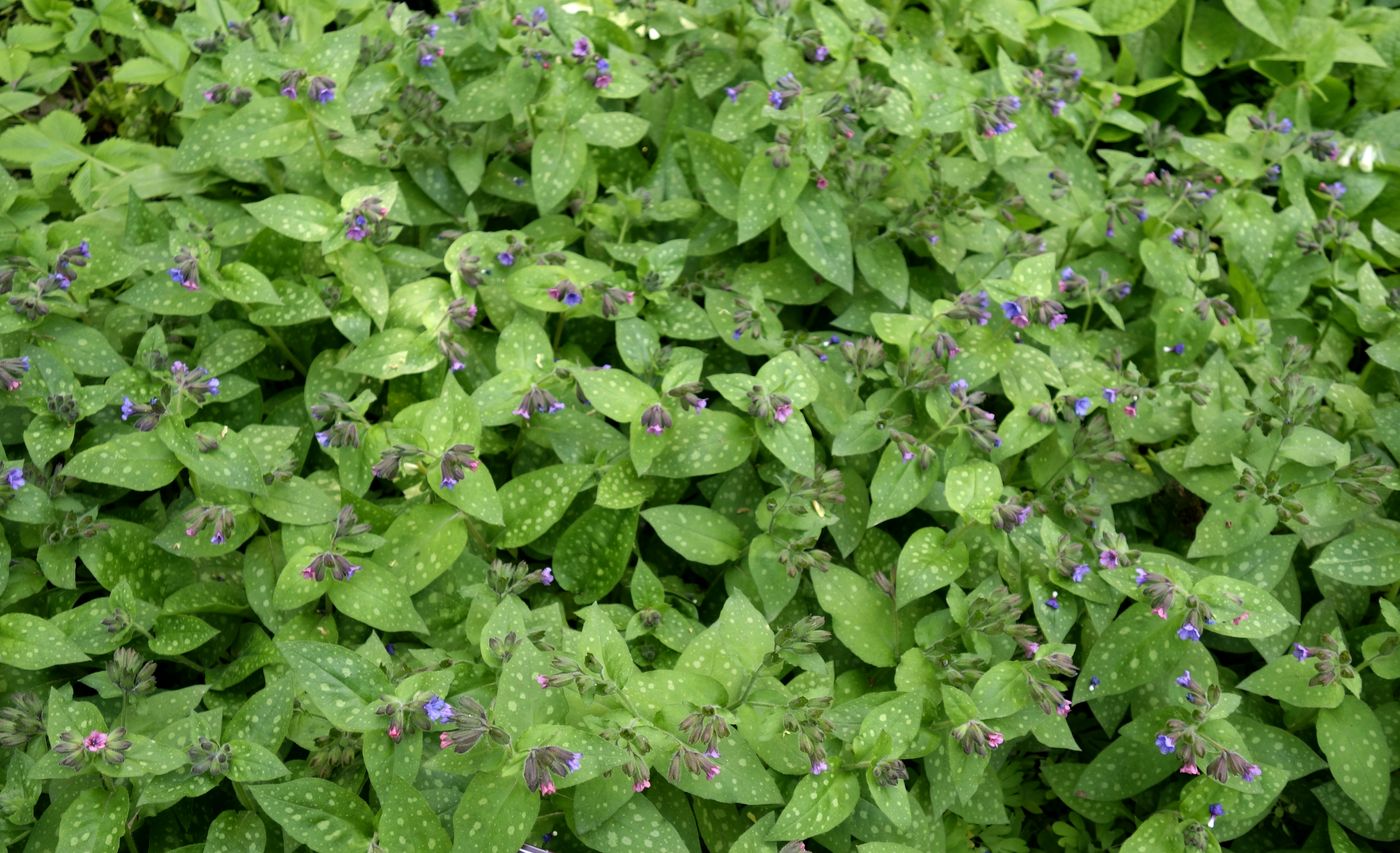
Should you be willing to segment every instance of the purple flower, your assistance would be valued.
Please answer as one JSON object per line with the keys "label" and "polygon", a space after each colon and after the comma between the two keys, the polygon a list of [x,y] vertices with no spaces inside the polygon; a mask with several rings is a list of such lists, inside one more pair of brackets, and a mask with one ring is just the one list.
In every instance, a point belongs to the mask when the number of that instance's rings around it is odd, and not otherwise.
{"label": "purple flower", "polygon": [[1178,685],[1184,688],[1189,688],[1192,681],[1189,670],[1185,670],[1182,675],[1177,677],[1175,680]]}
{"label": "purple flower", "polygon": [[570,758],[566,760],[566,765],[570,773],[576,772],[580,769],[582,756],[581,753],[572,753]]}
{"label": "purple flower", "polygon": [[542,570],[540,579],[542,584],[547,585],[552,585],[555,579],[552,570],[552,566],[547,566]]}
{"label": "purple flower", "polygon": [[1278,164],[1272,164],[1266,171],[1266,177],[1271,181],[1277,181],[1281,174],[1281,166]]}
{"label": "purple flower", "polygon": [[441,724],[450,722],[453,716],[453,708],[438,695],[432,695],[423,705],[423,710],[431,721]]}
{"label": "purple flower", "polygon": [[825,760],[819,760],[812,763],[810,768],[812,775],[820,775],[828,770],[829,766]]}
{"label": "purple flower", "polygon": [[1339,181],[1330,184],[1323,182],[1319,184],[1319,190],[1333,199],[1338,201],[1344,196],[1347,191],[1347,186],[1343,183]]}
{"label": "purple flower", "polygon": [[281,95],[291,100],[297,100],[297,91],[295,86],[290,84],[283,87],[280,91]]}
{"label": "purple flower", "polygon": [[1291,654],[1300,662],[1305,661],[1311,656],[1311,650],[1301,644],[1294,642]]}
{"label": "purple flower", "polygon": [[1045,606],[1053,610],[1058,610],[1060,607],[1060,603],[1053,593],[1051,598],[1047,599],[1043,602]]}
{"label": "purple flower", "polygon": [[950,393],[956,395],[960,395],[966,392],[968,387],[968,382],[964,379],[958,379],[949,384],[948,388]]}
{"label": "purple flower", "polygon": [[1156,738],[1156,745],[1162,755],[1170,754],[1175,752],[1176,746],[1175,740],[1171,737],[1165,734],[1159,734]]}
{"label": "purple flower", "polygon": [[1052,115],[1057,117],[1060,116],[1067,105],[1065,100],[1061,99],[1057,99],[1052,102],[1051,107]]}
{"label": "purple flower", "polygon": [[1279,133],[1286,134],[1290,134],[1293,128],[1293,123],[1290,118],[1285,118],[1278,124],[1277,129]]}
{"label": "purple flower", "polygon": [[1148,581],[1149,577],[1147,573],[1140,567],[1136,567],[1136,571],[1135,580],[1137,585],[1141,586]]}
{"label": "purple flower", "polygon": [[1080,397],[1074,403],[1073,408],[1076,415],[1081,418],[1085,417],[1090,411],[1092,404],[1091,400],[1086,397]]}
{"label": "purple flower", "polygon": [[166,270],[173,282],[182,285],[185,283],[185,278],[182,270],[176,267],[173,267]]}
{"label": "purple flower", "polygon": [[451,490],[460,481],[450,476],[442,476],[440,484],[442,488]]}
{"label": "purple flower", "polygon": [[1111,222],[1107,227],[1104,235],[1108,238],[1112,238],[1116,236],[1116,232]]}
{"label": "purple flower", "polygon": [[940,241],[939,235],[935,234],[927,234],[927,240],[930,246],[930,247],[937,246]]}
{"label": "purple flower", "polygon": [[1256,781],[1261,776],[1262,772],[1261,768],[1257,765],[1251,763],[1246,766],[1240,775],[1243,782],[1250,782]]}
{"label": "purple flower", "polygon": [[739,90],[734,87],[725,87],[725,94],[731,103],[737,103],[739,96]]}
{"label": "purple flower", "polygon": [[509,251],[503,251],[497,254],[497,261],[503,266],[509,267],[513,265],[515,261],[515,256]]}
{"label": "purple flower", "polygon": [[786,423],[793,413],[793,406],[789,403],[781,403],[773,408],[773,419],[780,424]]}
{"label": "purple flower", "polygon": [[315,437],[318,443],[324,448],[328,448],[330,445],[330,433],[327,431],[323,431],[315,433]]}
{"label": "purple flower", "polygon": [[1218,803],[1214,803],[1209,806],[1209,818],[1207,822],[1208,827],[1213,828],[1217,818],[1223,816],[1225,812],[1222,804]]}
{"label": "purple flower", "polygon": [[1018,302],[1012,301],[1007,301],[1002,303],[1002,309],[1006,318],[1014,322],[1016,319],[1024,316],[1024,311]]}
{"label": "purple flower", "polygon": [[591,52],[591,46],[589,40],[581,37],[574,42],[571,54],[574,58],[583,59]]}
{"label": "purple flower", "polygon": [[1091,692],[1097,689],[1097,687],[1102,683],[1098,676],[1091,676],[1089,680],[1089,689]]}
{"label": "purple flower", "polygon": [[1071,580],[1075,583],[1081,583],[1090,575],[1091,571],[1090,566],[1086,564],[1077,564],[1072,571]]}
{"label": "purple flower", "polygon": [[435,38],[439,31],[439,26],[435,24],[430,24],[425,31],[427,38],[431,39]]}
{"label": "purple flower", "polygon": [[1200,631],[1194,623],[1187,622],[1178,630],[1177,635],[1179,639],[1187,641],[1199,641],[1201,637]]}
{"label": "purple flower", "polygon": [[121,420],[126,421],[135,411],[135,405],[129,397],[124,397],[121,409]]}
{"label": "purple flower", "polygon": [[532,11],[531,20],[533,24],[538,25],[545,23],[548,19],[548,12],[543,6],[537,7]]}
{"label": "purple flower", "polygon": [[1115,403],[1118,396],[1118,392],[1117,389],[1111,388],[1104,388],[1102,396],[1110,404]]}
{"label": "purple flower", "polygon": [[768,101],[773,108],[781,110],[783,108],[784,100],[783,92],[776,90],[770,90],[768,97]]}
{"label": "purple flower", "polygon": [[218,545],[225,544],[226,540],[225,534],[222,530],[216,529],[212,535],[210,540],[211,544]]}
{"label": "purple flower", "polygon": [[1101,566],[1106,569],[1110,569],[1117,568],[1119,564],[1119,556],[1117,551],[1113,549],[1106,549],[1100,552],[1099,561]]}
{"label": "purple flower", "polygon": [[1185,350],[1185,344],[1180,342],[1164,348],[1164,351],[1177,355],[1182,355]]}
{"label": "purple flower", "polygon": [[12,467],[7,471],[6,480],[11,489],[16,491],[22,488],[26,483],[22,468],[18,467]]}
{"label": "purple flower", "polygon": [[1185,238],[1186,230],[1183,228],[1178,227],[1171,232],[1170,241],[1173,245],[1181,246]]}
{"label": "purple flower", "polygon": [[814,60],[819,63],[824,62],[829,58],[829,49],[824,45],[819,45],[814,52]]}

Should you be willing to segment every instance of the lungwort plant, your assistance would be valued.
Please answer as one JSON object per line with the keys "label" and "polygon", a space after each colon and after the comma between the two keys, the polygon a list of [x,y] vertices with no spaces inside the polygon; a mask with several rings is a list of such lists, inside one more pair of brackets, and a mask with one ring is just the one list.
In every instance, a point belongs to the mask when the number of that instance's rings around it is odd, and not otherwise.
{"label": "lungwort plant", "polygon": [[1400,76],[1400,9],[1340,0],[646,0],[584,4],[354,0],[4,0],[0,9],[0,781],[0,840],[19,851],[733,851],[737,852],[1380,850],[1400,840],[1400,502],[1400,282]]}

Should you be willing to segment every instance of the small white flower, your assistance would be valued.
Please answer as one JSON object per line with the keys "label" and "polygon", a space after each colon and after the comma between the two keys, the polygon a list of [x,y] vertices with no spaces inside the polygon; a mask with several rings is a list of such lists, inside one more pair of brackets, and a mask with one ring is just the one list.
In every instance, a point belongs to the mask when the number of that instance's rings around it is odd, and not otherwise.
{"label": "small white flower", "polygon": [[1356,149],[1356,145],[1348,145],[1338,159],[1338,164],[1343,168],[1347,168],[1351,165],[1351,160]]}
{"label": "small white flower", "polygon": [[1375,146],[1368,144],[1362,148],[1358,163],[1359,170],[1365,173],[1372,173],[1377,156],[1378,152]]}

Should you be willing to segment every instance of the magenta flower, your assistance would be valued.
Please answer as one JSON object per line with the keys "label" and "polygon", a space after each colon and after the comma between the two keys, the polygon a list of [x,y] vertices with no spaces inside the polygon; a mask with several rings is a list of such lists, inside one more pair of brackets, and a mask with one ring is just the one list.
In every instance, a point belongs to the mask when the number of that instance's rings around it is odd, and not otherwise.
{"label": "magenta flower", "polygon": [[106,748],[108,741],[108,735],[98,730],[93,730],[83,741],[84,748],[89,752],[99,752]]}

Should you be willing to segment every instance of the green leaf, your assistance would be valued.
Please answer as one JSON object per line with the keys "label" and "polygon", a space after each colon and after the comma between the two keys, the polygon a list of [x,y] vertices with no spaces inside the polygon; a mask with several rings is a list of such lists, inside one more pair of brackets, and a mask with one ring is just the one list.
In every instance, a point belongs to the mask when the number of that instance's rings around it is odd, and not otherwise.
{"label": "green leaf", "polygon": [[531,175],[536,203],[541,213],[547,213],[560,204],[581,179],[588,164],[587,142],[580,132],[570,129],[543,131],[535,139],[531,157]]}
{"label": "green leaf", "polygon": [[345,787],[323,779],[307,778],[274,785],[255,785],[247,788],[260,808],[292,838],[318,853],[363,853],[369,844],[373,829],[373,817],[367,805]]}
{"label": "green leaf", "polygon": [[1259,638],[1274,636],[1297,624],[1297,620],[1268,592],[1248,582],[1220,575],[1211,575],[1194,583],[1193,593],[1211,606],[1216,622],[1208,627],[1213,632],[1232,637]]}
{"label": "green leaf", "polygon": [[1145,604],[1139,603],[1133,605],[1118,616],[1092,647],[1082,669],[1098,678],[1099,682],[1092,694],[1088,689],[1087,679],[1076,680],[1074,696],[1075,703],[1121,694],[1163,677],[1173,670],[1183,647],[1175,638],[1172,624],[1155,616]]}
{"label": "green leaf", "polygon": [[1400,581],[1400,534],[1388,527],[1375,526],[1359,529],[1329,543],[1312,563],[1313,571],[1346,583],[1359,586],[1384,586]]}
{"label": "green leaf", "polygon": [[873,666],[890,668],[895,662],[894,607],[892,602],[874,583],[843,567],[833,566],[825,572],[817,571],[810,574],[821,606],[832,617],[834,635],[860,659]]}
{"label": "green leaf", "polygon": [[1144,30],[1164,15],[1176,4],[1176,0],[1093,0],[1090,12],[1099,25],[1100,35],[1111,36],[1124,35]]}
{"label": "green leaf", "polygon": [[42,617],[25,613],[7,613],[0,616],[0,664],[24,670],[42,670],[62,665],[87,661],[88,657],[58,628]]}
{"label": "green leaf", "polygon": [[959,542],[950,548],[944,547],[946,532],[938,528],[925,528],[915,532],[906,542],[899,555],[897,566],[896,605],[900,608],[955,581],[968,569],[969,559],[966,546]]}
{"label": "green leaf", "polygon": [[583,465],[552,465],[517,477],[506,483],[499,491],[505,528],[496,543],[497,547],[512,548],[527,544],[538,538],[561,519],[576,495],[592,475],[591,468]]}
{"label": "green leaf", "polygon": [[737,700],[745,684],[773,648],[773,635],[766,621],[747,599],[739,594],[727,598],[718,619],[687,645],[674,668],[679,672],[692,672],[708,676],[723,685],[731,702]]}
{"label": "green leaf", "polygon": [[298,684],[316,708],[336,727],[348,731],[364,732],[378,730],[383,721],[374,714],[372,705],[384,693],[389,692],[390,686],[384,674],[362,657],[340,646],[324,643],[293,640],[278,640],[277,647],[295,675]]}
{"label": "green leaf", "polygon": [[660,436],[653,436],[640,429],[633,430],[630,437],[632,462],[639,474],[668,478],[691,478],[728,472],[747,461],[753,449],[754,431],[748,420],[728,412],[707,410],[699,414],[684,414],[674,420],[673,427]]}
{"label": "green leaf", "polygon": [[69,802],[59,822],[58,849],[78,853],[116,853],[120,848],[125,831],[129,805],[127,789],[122,786],[110,791],[100,787],[83,790]]}
{"label": "green leaf", "polygon": [[1366,703],[1352,696],[1345,696],[1340,705],[1333,708],[1324,708],[1318,712],[1317,725],[1318,744],[1326,758],[1333,777],[1344,792],[1363,809],[1372,820],[1379,820],[1389,797],[1391,776],[1390,753],[1386,733],[1376,715]]}
{"label": "green leaf", "polygon": [[862,276],[868,283],[898,307],[903,307],[907,302],[910,276],[907,261],[902,249],[895,239],[877,239],[859,244],[855,250],[855,260]]}
{"label": "green leaf", "polygon": [[695,505],[672,505],[648,508],[641,515],[668,546],[689,560],[707,565],[718,565],[738,558],[743,548],[743,535],[735,525],[721,514],[706,507]]}
{"label": "green leaf", "polygon": [[589,508],[572,523],[560,539],[555,549],[553,572],[562,589],[572,592],[583,602],[595,601],[607,594],[622,578],[635,543],[638,513],[636,509],[609,509],[595,505]]}
{"label": "green leaf", "polygon": [[851,238],[839,200],[826,196],[814,188],[806,188],[797,200],[795,205],[782,216],[782,226],[795,253],[825,279],[848,293],[853,290],[853,264]]}
{"label": "green leaf", "polygon": [[798,783],[768,837],[772,841],[802,839],[829,831],[847,819],[854,810],[859,799],[860,787],[856,774],[837,771],[830,771],[819,775],[806,775]]}
{"label": "green leaf", "polygon": [[1271,661],[1264,667],[1253,672],[1238,684],[1239,690],[1270,697],[1296,706],[1312,708],[1334,708],[1341,704],[1344,695],[1342,685],[1336,681],[1323,685],[1310,685],[1309,681],[1317,675],[1313,658],[1299,661],[1290,654],[1284,654]]}
{"label": "green leaf", "polygon": [[305,195],[286,194],[272,196],[260,201],[243,205],[244,209],[263,225],[292,239],[304,242],[318,242],[329,238],[334,232],[333,222],[338,218],[338,211],[325,201]]}
{"label": "green leaf", "polygon": [[791,210],[807,184],[809,168],[806,158],[794,156],[789,167],[782,169],[775,168],[769,156],[760,152],[752,158],[744,169],[740,182],[738,201],[738,241],[743,244],[757,236]]}
{"label": "green leaf", "polygon": [[226,811],[217,816],[210,826],[204,847],[204,853],[263,853],[266,845],[266,830],[260,818],[254,812],[245,812]]}
{"label": "green leaf", "polygon": [[432,808],[423,795],[407,782],[394,776],[389,776],[383,784],[376,784],[375,789],[381,803],[381,811],[378,821],[379,843],[389,849],[421,851],[449,851],[451,842]]}
{"label": "green leaf", "polygon": [[[647,797],[635,796],[626,801],[606,822],[590,832],[580,832],[579,837],[590,849],[606,853],[630,853],[650,847],[659,851],[683,851],[688,849],[681,835]],[[473,849],[492,849],[506,851],[505,847],[488,848],[482,847]]]}
{"label": "green leaf", "polygon": [[590,113],[583,116],[574,123],[574,128],[588,144],[602,147],[623,148],[635,145],[645,137],[650,124],[645,118],[626,112],[615,111]]}
{"label": "green leaf", "polygon": [[86,449],[74,456],[64,470],[65,475],[77,479],[141,491],[154,491],[173,481],[184,468],[154,432],[133,431],[119,434],[105,443]]}
{"label": "green leaf", "polygon": [[658,403],[657,395],[653,389],[626,371],[613,369],[605,370],[580,369],[573,373],[591,406],[618,423],[634,423],[649,406]]}
{"label": "green leaf", "polygon": [[412,604],[408,593],[398,579],[384,567],[371,560],[356,558],[362,565],[362,569],[346,581],[332,582],[329,591],[331,601],[339,611],[371,627],[384,631],[412,631],[427,633],[428,628]]}
{"label": "green leaf", "polygon": [[474,775],[466,787],[453,816],[454,833],[459,849],[489,851],[515,851],[525,841],[540,809],[540,797],[527,789],[520,773],[503,774],[492,772],[482,772]]}
{"label": "green leaf", "polygon": [[867,522],[867,527],[873,527],[884,521],[901,517],[920,504],[928,495],[937,481],[937,467],[936,462],[925,471],[918,460],[905,461],[896,446],[892,443],[885,447],[870,486],[871,509]]}
{"label": "green leaf", "polygon": [[290,774],[288,770],[275,754],[260,744],[248,740],[232,739],[226,742],[230,748],[228,777],[237,782],[261,782]]}
{"label": "green leaf", "polygon": [[949,506],[965,519],[971,522],[989,523],[990,515],[1002,493],[1002,481],[999,469],[989,462],[977,460],[963,464],[948,471],[945,482],[945,495]]}

